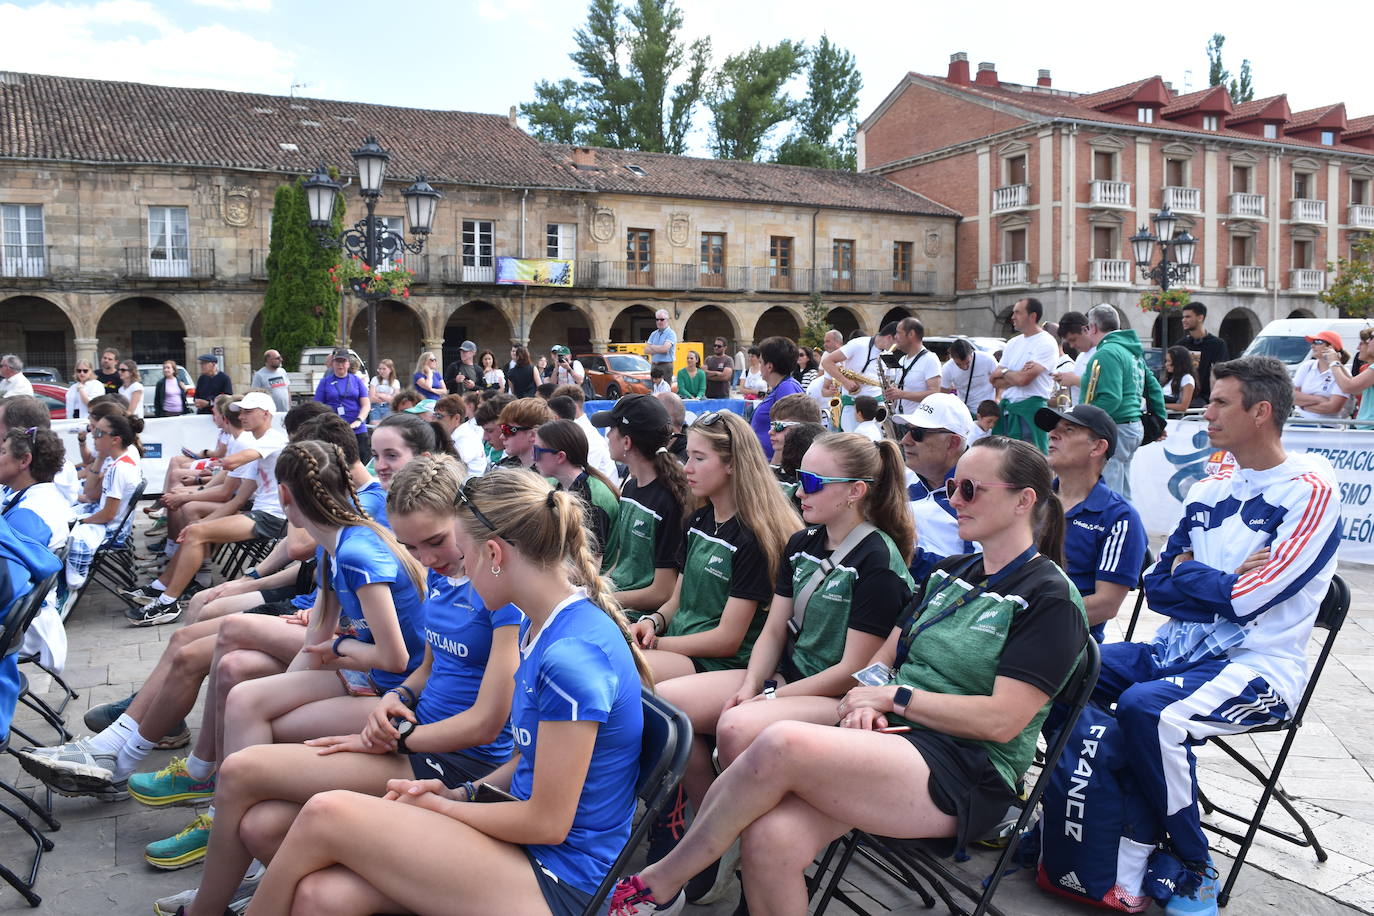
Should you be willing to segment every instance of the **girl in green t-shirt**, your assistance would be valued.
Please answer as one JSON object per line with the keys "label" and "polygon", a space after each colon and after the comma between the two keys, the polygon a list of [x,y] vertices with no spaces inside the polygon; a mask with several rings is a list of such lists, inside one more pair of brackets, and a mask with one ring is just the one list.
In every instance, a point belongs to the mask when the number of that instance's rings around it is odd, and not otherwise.
{"label": "girl in green t-shirt", "polygon": [[702,671],[739,670],[745,666],[763,624],[774,581],[781,567],[784,543],[802,523],[780,490],[776,487],[759,441],[743,418],[720,410],[699,416],[688,432],[686,475],[693,497],[704,504],[689,518],[685,540],[676,560],[680,575],[674,594],[659,608],[642,617],[631,629],[646,653],[657,682]]}
{"label": "girl in green t-shirt", "polygon": [[688,350],[686,356],[686,364],[684,368],[679,370],[676,375],[677,393],[683,400],[694,399],[700,399],[704,397],[706,384],[706,374],[699,364],[699,358],[695,351]]}
{"label": "girl in green t-shirt", "polygon": [[593,540],[593,549],[598,555],[608,551],[607,538],[611,529],[611,521],[618,515],[619,489],[612,481],[588,463],[588,442],[585,431],[575,421],[560,419],[544,423],[537,429],[533,451],[535,468],[540,474],[557,481],[561,487],[580,496],[587,507],[586,527]]}

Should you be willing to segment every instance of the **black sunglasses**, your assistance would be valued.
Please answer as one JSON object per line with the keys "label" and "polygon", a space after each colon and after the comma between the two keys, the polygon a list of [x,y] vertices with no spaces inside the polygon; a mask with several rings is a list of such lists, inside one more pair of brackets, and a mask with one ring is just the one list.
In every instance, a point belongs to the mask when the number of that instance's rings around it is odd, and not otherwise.
{"label": "black sunglasses", "polygon": [[728,423],[724,420],[725,411],[711,411],[697,417],[692,426],[712,427],[718,424],[723,425],[726,433],[730,449],[732,453],[734,448],[733,441],[733,434]]}
{"label": "black sunglasses", "polygon": [[479,510],[472,498],[470,491],[474,478],[465,481],[457,493],[457,500],[460,505],[466,506],[478,520],[482,524],[494,535],[512,544],[516,543],[515,538],[502,533],[483,512]]}
{"label": "black sunglasses", "polygon": [[970,503],[975,500],[980,490],[994,487],[1012,489],[1023,489],[1014,484],[1002,482],[981,482],[965,478],[967,479],[947,479],[946,484],[947,498],[952,499],[957,492],[965,503]]}
{"label": "black sunglasses", "polygon": [[947,430],[939,429],[930,429],[917,426],[913,424],[906,423],[906,434],[910,436],[913,441],[920,444],[926,436],[930,435],[947,433]]}

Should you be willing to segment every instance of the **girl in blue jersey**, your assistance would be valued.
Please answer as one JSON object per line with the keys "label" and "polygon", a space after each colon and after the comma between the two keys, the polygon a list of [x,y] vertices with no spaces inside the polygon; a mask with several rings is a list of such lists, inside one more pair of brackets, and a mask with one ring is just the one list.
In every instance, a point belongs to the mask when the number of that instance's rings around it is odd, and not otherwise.
{"label": "girl in blue jersey", "polygon": [[269,861],[302,805],[318,792],[342,788],[381,796],[391,779],[438,779],[453,788],[481,778],[511,757],[512,741],[508,721],[518,657],[516,632],[522,615],[512,604],[489,612],[465,575],[454,532],[462,470],[454,459],[417,458],[391,480],[387,513],[398,540],[429,570],[425,610],[425,661],[402,682],[375,701],[366,724],[358,733],[310,740],[303,744],[257,745],[227,758],[216,790],[216,813],[200,888],[185,908],[185,914],[221,914],[228,906],[252,856]]}
{"label": "girl in blue jersey", "polygon": [[448,788],[438,779],[393,781],[385,800],[346,792],[322,793],[307,803],[282,844],[252,904],[254,913],[322,912],[339,913],[581,913],[627,838],[632,816],[642,732],[641,687],[648,673],[630,640],[625,620],[600,574],[585,531],[582,501],[525,470],[500,470],[471,481],[457,494],[459,517],[455,537],[473,585],[489,608],[515,602],[525,613],[511,719],[517,757],[487,777],[486,782],[509,791],[515,801],[471,805],[472,788]]}

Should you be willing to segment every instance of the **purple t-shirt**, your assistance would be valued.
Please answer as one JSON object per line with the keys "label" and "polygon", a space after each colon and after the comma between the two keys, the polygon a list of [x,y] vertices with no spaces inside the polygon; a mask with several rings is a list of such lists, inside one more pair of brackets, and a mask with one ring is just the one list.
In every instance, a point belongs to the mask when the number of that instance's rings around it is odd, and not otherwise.
{"label": "purple t-shirt", "polygon": [[769,434],[771,407],[779,399],[792,394],[803,393],[803,390],[797,381],[788,375],[757,405],[750,422],[763,447],[766,456],[771,460],[773,456],[773,449]]}
{"label": "purple t-shirt", "polygon": [[315,394],[315,399],[329,407],[349,424],[357,420],[361,410],[361,399],[368,397],[366,386],[359,378],[351,373],[341,377],[331,373],[320,381]]}

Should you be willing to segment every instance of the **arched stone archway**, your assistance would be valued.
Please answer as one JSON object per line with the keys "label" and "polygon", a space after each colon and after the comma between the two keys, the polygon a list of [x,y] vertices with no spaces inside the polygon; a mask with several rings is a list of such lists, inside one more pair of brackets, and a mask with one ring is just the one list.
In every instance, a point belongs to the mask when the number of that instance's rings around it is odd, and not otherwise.
{"label": "arched stone archway", "polygon": [[[399,377],[408,379],[414,370],[415,363],[424,345],[424,327],[420,316],[407,304],[393,300],[383,300],[377,304],[377,359],[389,358],[393,360]],[[368,360],[368,326],[367,307],[358,309],[350,325],[349,334],[350,344],[364,360]]]}
{"label": "arched stone archway", "polygon": [[721,307],[710,305],[704,305],[695,310],[683,325],[680,338],[686,341],[694,341],[704,344],[705,352],[709,354],[711,350],[710,344],[717,336],[725,338],[728,347],[733,346],[742,336],[731,314]]}
{"label": "arched stone archway", "polygon": [[[643,343],[655,328],[654,316],[657,310],[645,304],[634,304],[624,308],[616,314],[610,326],[609,341],[617,343]],[[679,339],[684,339],[680,328],[677,328]]]}
{"label": "arched stone archway", "polygon": [[884,314],[880,323],[879,327],[890,322],[898,322],[904,318],[913,316],[915,314],[914,310],[902,307],[893,307]]}
{"label": "arched stone archway", "polygon": [[774,336],[782,336],[794,340],[799,340],[801,327],[797,317],[789,310],[781,306],[776,306],[764,312],[759,318],[755,325],[753,337],[753,341],[760,341],[767,337]]}
{"label": "arched stone archway", "polygon": [[1151,325],[1151,346],[1166,349],[1181,342],[1184,334],[1181,315],[1177,310],[1167,315],[1167,342],[1164,337],[1165,319],[1164,314],[1156,314]]}
{"label": "arched stone archway", "polygon": [[1238,307],[1229,311],[1221,322],[1216,333],[1227,346],[1229,355],[1233,358],[1239,356],[1252,341],[1262,325],[1257,315],[1247,307]]}
{"label": "arched stone archway", "polygon": [[192,364],[196,354],[187,354],[188,330],[178,311],[166,301],[153,297],[128,297],[111,304],[100,316],[96,332],[100,348],[112,347],[118,350],[123,358],[131,358],[140,363],[159,363],[170,358],[182,364]]}
{"label": "arched stone archway", "polygon": [[1018,333],[1011,321],[1011,317],[1014,306],[1014,304],[1005,308],[998,317],[996,325],[995,335],[1007,340],[1009,340]]}
{"label": "arched stone archway", "polygon": [[26,367],[50,367],[57,370],[63,379],[70,379],[75,353],[75,327],[61,306],[39,296],[19,295],[0,300],[0,353],[14,353],[22,359]]}
{"label": "arched stone archway", "polygon": [[490,349],[496,357],[498,367],[508,362],[508,349],[514,337],[512,325],[505,314],[494,304],[479,299],[465,303],[448,316],[443,332],[442,363],[446,367],[458,361],[461,343],[468,339],[476,344],[479,352]]}
{"label": "arched stone archway", "polygon": [[843,337],[847,341],[855,331],[862,330],[861,318],[850,308],[841,306],[832,309],[827,313],[826,321],[829,328],[833,328],[840,331]]}
{"label": "arched stone archway", "polygon": [[566,302],[556,302],[540,310],[530,324],[529,339],[529,350],[536,359],[541,354],[546,355],[553,345],[567,345],[575,354],[590,351],[592,339],[592,321],[590,316],[577,306]]}

